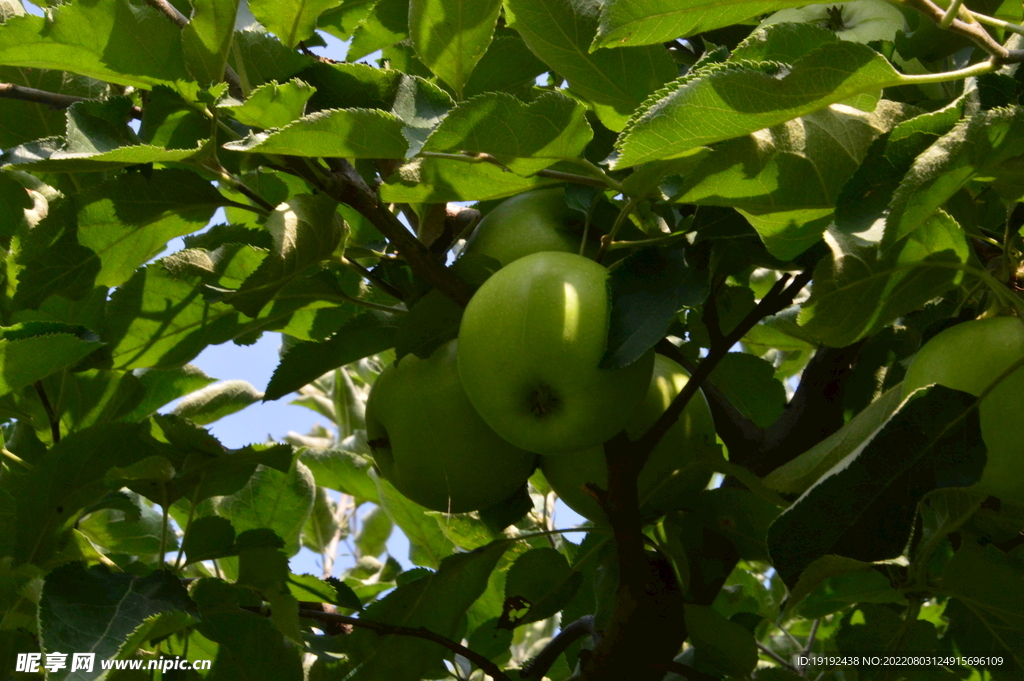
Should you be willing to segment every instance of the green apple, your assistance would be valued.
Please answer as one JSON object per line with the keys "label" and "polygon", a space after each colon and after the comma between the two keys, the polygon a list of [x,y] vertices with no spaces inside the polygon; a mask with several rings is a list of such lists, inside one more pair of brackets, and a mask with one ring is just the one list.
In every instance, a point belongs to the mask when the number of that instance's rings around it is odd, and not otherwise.
{"label": "green apple", "polygon": [[[1015,317],[995,317],[959,324],[943,331],[930,340],[915,356],[903,384],[904,396],[926,385],[939,384],[978,396],[1015,362],[1024,356],[1024,321]],[[1024,505],[1024,371],[1024,366],[1007,377],[986,395],[979,408],[983,440],[986,444],[988,460],[981,479],[975,486],[977,490],[1015,505]]]}
{"label": "green apple", "polygon": [[[710,470],[695,463],[703,454],[717,451],[714,423],[708,404],[702,393],[698,391],[690,400],[679,419],[665,435],[652,452],[638,478],[638,489],[641,513],[646,517],[658,517],[674,509],[708,484],[711,476]],[[599,445],[587,449],[562,455],[541,457],[540,467],[551,487],[568,506],[581,515],[595,522],[604,521],[605,515],[597,501],[582,488],[585,483],[592,483],[607,490],[607,469],[603,446]],[[657,354],[651,382],[645,398],[634,410],[625,429],[630,440],[637,440],[653,425],[687,383],[689,376],[677,363]]]}
{"label": "green apple", "polygon": [[374,384],[367,401],[366,414],[367,437],[378,469],[404,496],[428,508],[442,512],[461,513],[488,507],[509,497],[527,480],[534,467],[535,455],[519,449],[498,437],[481,419],[470,404],[460,381],[456,364],[458,341],[450,341],[424,360],[409,354],[383,371]]}
{"label": "green apple", "polygon": [[525,450],[546,454],[578,450],[604,442],[624,428],[635,405],[640,402],[649,384],[653,366],[653,352],[624,368],[606,369],[598,367],[606,349],[611,301],[606,268],[583,256],[558,252],[542,252],[523,257],[498,271],[480,287],[465,309],[459,333],[459,372],[469,400],[486,423],[501,437]]}
{"label": "green apple", "polygon": [[495,258],[504,266],[522,257],[536,252],[551,251],[578,253],[583,233],[582,214],[568,208],[565,202],[563,188],[554,188],[525,192],[503,202],[492,210],[482,219],[466,245],[465,253],[486,255]]}

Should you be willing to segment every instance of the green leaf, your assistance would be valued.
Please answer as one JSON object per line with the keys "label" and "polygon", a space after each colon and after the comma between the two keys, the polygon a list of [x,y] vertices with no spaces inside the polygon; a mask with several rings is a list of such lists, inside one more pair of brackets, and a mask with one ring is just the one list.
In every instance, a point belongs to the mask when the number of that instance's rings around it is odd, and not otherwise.
{"label": "green leaf", "polygon": [[311,473],[302,463],[298,462],[286,473],[267,467],[258,468],[242,489],[228,496],[221,497],[216,503],[216,514],[229,519],[237,532],[261,528],[270,529],[284,540],[287,555],[294,555],[300,549],[300,538],[303,526],[312,509],[315,487]]}
{"label": "green leaf", "polygon": [[[46,652],[95,652],[97,669],[100,661],[114,658],[125,640],[146,620],[154,615],[179,611],[188,613],[196,610],[178,576],[166,571],[157,571],[145,577],[122,573],[111,573],[104,565],[86,569],[81,563],[75,562],[58,568],[46,576],[39,605],[39,625],[42,648]],[[71,676],[70,664],[63,669],[48,674],[49,678],[64,679]]]}
{"label": "green leaf", "polygon": [[81,327],[49,322],[30,322],[10,327],[0,327],[0,395],[13,392],[31,384],[51,374],[72,367],[101,346],[94,335]]}
{"label": "green leaf", "polygon": [[412,306],[408,313],[401,318],[395,340],[395,348],[397,359],[411,353],[425,360],[438,348],[457,337],[462,316],[463,308],[438,290],[434,289],[430,291]]}
{"label": "green leaf", "polygon": [[697,500],[696,509],[706,526],[727,538],[735,547],[740,557],[746,560],[769,560],[768,547],[766,539],[769,527],[779,514],[778,507],[746,490],[734,488],[719,487],[715,489],[700,491]]}
{"label": "green leaf", "polygon": [[240,597],[249,590],[214,579],[200,579],[191,590],[191,596],[199,607],[202,617],[196,628],[204,637],[219,644],[217,656],[209,673],[211,677],[239,681],[270,677],[276,681],[302,681],[304,677],[302,667],[302,649],[286,639],[270,620],[260,615],[239,609]]}
{"label": "green leaf", "polygon": [[423,146],[423,151],[488,153],[517,173],[525,175],[538,171],[560,159],[578,158],[594,135],[585,118],[585,109],[575,101],[559,93],[546,93],[526,104],[505,93],[489,93],[472,98],[452,110]]}
{"label": "green leaf", "polygon": [[257,317],[265,305],[292,280],[299,276],[308,267],[330,256],[340,244],[345,230],[343,219],[337,211],[337,203],[325,194],[312,195],[300,194],[279,205],[266,220],[265,227],[273,238],[273,248],[256,271],[252,273],[229,299],[230,303],[249,317]]}
{"label": "green leaf", "polygon": [[501,7],[501,0],[411,0],[409,8],[409,31],[413,46],[419,59],[435,74],[454,90],[458,99],[463,99],[465,86],[473,70],[489,46]]}
{"label": "green leaf", "polygon": [[351,588],[342,581],[332,578],[322,580],[310,574],[297,575],[291,574],[288,578],[288,586],[293,596],[298,599],[303,600],[329,603],[352,610],[362,610],[362,604]]}
{"label": "green leaf", "polygon": [[774,470],[764,478],[765,484],[781,493],[801,494],[830,469],[859,447],[887,421],[902,401],[902,383],[891,388],[846,423],[842,428],[799,456]]}
{"label": "green leaf", "polygon": [[408,145],[402,133],[402,121],[392,114],[374,109],[328,109],[308,115],[274,132],[266,133],[252,133],[242,141],[224,144],[225,149],[250,153],[281,154],[304,157],[390,158],[397,159],[405,158]]}
{"label": "green leaf", "polygon": [[190,80],[184,64],[180,31],[166,16],[142,2],[110,0],[100,0],[92,3],[61,5],[51,9],[49,17],[26,15],[9,19],[0,33],[0,64],[71,72],[123,85],[145,88],[158,84],[175,85]]}
{"label": "green leaf", "polygon": [[399,168],[380,188],[382,200],[388,202],[411,203],[443,203],[452,201],[491,200],[512,196],[529,190],[557,184],[558,180],[550,179],[537,176],[523,177],[488,163],[469,163],[458,160],[431,158],[419,158]]}
{"label": "green leaf", "polygon": [[189,395],[176,406],[172,413],[188,419],[199,425],[207,425],[236,412],[261,400],[264,395],[246,381],[234,379],[217,383],[201,389]]}
{"label": "green leaf", "polygon": [[594,48],[652,44],[665,42],[721,28],[785,8],[802,6],[808,3],[798,0],[643,0],[609,0],[603,7],[598,31],[593,44]]}
{"label": "green leaf", "polygon": [[322,486],[316,488],[313,507],[302,533],[302,545],[316,553],[324,554],[327,550],[336,533],[341,530],[344,535],[348,528],[342,529],[338,522],[337,515],[337,505],[330,497],[326,488]]}
{"label": "green leaf", "polygon": [[181,35],[182,50],[187,71],[201,86],[206,87],[224,80],[225,65],[233,37],[239,0],[195,0],[191,4],[192,12],[188,23],[182,28]]}
{"label": "green leaf", "polygon": [[872,109],[881,89],[898,83],[900,77],[882,56],[862,44],[838,41],[818,48],[796,59],[788,69],[772,62],[732,62],[698,71],[696,75],[684,77],[654,95],[636,112],[616,144],[620,154],[615,167],[627,167],[654,160],[684,157],[702,146],[744,135],[800,117],[861,95],[870,95],[872,101],[863,105]]}
{"label": "green leaf", "polygon": [[264,129],[284,127],[304,115],[306,103],[315,92],[315,88],[296,78],[281,85],[274,81],[262,85],[254,90],[246,101],[240,105],[222,105],[222,108],[228,109],[235,119],[246,125]]}
{"label": "green leaf", "polygon": [[403,74],[398,83],[391,112],[403,122],[402,132],[409,145],[405,156],[412,156],[418,153],[427,139],[443,119],[454,104],[450,96],[437,86],[421,78]]}
{"label": "green leaf", "polygon": [[589,102],[604,125],[613,130],[621,130],[634,110],[653,92],[677,75],[677,68],[663,47],[630,47],[592,52],[588,51],[598,29],[597,6],[580,3],[563,2],[553,3],[546,0],[505,0],[504,7],[508,25],[518,31],[532,52],[553,70],[568,80],[571,92]]}
{"label": "green leaf", "polygon": [[[420,627],[449,638],[458,638],[458,632],[466,611],[484,592],[490,575],[507,547],[507,542],[496,542],[475,551],[449,556],[440,563],[437,572],[400,586],[385,598],[367,607],[361,617],[367,620],[408,627]],[[404,636],[381,636],[365,629],[357,628],[340,644],[349,657],[350,680],[357,681],[384,679],[391,681],[419,681],[427,673],[439,667],[447,651],[435,643]]]}
{"label": "green leaf", "polygon": [[378,0],[345,0],[340,7],[327,11],[320,15],[317,24],[318,28],[343,41],[349,40],[359,25],[365,20]]}
{"label": "green leaf", "polygon": [[479,61],[465,86],[463,94],[466,98],[487,92],[507,92],[523,99],[528,96],[537,77],[547,70],[547,66],[533,55],[520,36],[509,29],[501,28],[496,31],[493,39],[487,51]]}
{"label": "green leaf", "polygon": [[1010,664],[1000,665],[998,670],[1011,679],[1014,671],[1019,674],[1024,668],[1024,585],[1020,563],[992,545],[983,547],[968,539],[961,546],[947,566],[942,576],[943,590],[952,597],[946,611],[950,624],[949,633],[961,650],[969,650],[973,654],[1006,656]]}
{"label": "green leaf", "polygon": [[684,249],[648,247],[631,254],[610,275],[612,307],[610,315],[608,345],[601,363],[602,368],[618,368],[626,366],[637,360],[664,338],[668,327],[681,309],[701,304],[707,296],[709,289],[709,273],[698,252]]}
{"label": "green leaf", "polygon": [[389,316],[372,313],[365,313],[343,325],[333,337],[321,343],[304,342],[295,345],[284,355],[274,372],[265,392],[264,400],[276,400],[306,385],[330,370],[393,347],[395,340],[396,324]]}
{"label": "green leaf", "polygon": [[[893,244],[923,226],[943,204],[959,190],[974,179],[989,183],[995,178],[1019,177],[1020,160],[1024,153],[1024,108],[1014,107],[1006,109],[995,109],[977,114],[960,123],[917,158],[893,195],[886,223],[884,245]],[[1016,200],[1024,196],[1019,186],[1015,186],[1008,197]]]}
{"label": "green leaf", "polygon": [[821,260],[815,269],[811,298],[802,307],[798,320],[806,331],[830,346],[843,347],[874,333],[897,318],[920,307],[960,282],[970,253],[963,231],[951,216],[940,210],[933,215],[920,227],[899,242],[885,249],[876,240],[882,238],[877,230],[859,235],[846,235],[834,230],[827,231],[826,242],[832,250],[832,256]]}
{"label": "green leaf", "polygon": [[57,376],[52,375],[43,381],[45,392],[53,403],[60,405],[60,421],[62,432],[70,432],[83,429],[96,424],[128,420],[124,417],[141,402],[144,392],[141,382],[132,374],[124,372],[92,369]]}
{"label": "green leaf", "polygon": [[873,140],[896,124],[904,115],[905,105],[883,101],[870,113],[833,106],[764,130],[718,145],[704,157],[679,188],[676,200],[683,203],[730,206],[740,211],[759,233],[769,252],[780,260],[790,260],[818,241],[844,185],[857,169]]}
{"label": "green leaf", "polygon": [[763,428],[769,427],[784,411],[786,404],[786,390],[780,381],[775,378],[775,369],[773,365],[757,356],[740,352],[728,353],[715,368],[709,377],[710,382],[727,397],[734,407],[744,416]]}
{"label": "green leaf", "polygon": [[315,59],[285,46],[277,39],[262,29],[252,28],[248,30],[236,31],[229,60],[229,62],[238,73],[245,73],[250,85],[254,87],[272,81],[285,82],[303,70],[317,63]]}
{"label": "green leaf", "polygon": [[726,618],[709,606],[685,604],[685,621],[690,641],[696,650],[695,658],[701,666],[707,666],[721,673],[726,673],[735,677],[744,677],[750,673],[758,662],[758,651],[754,637],[748,630],[741,625]]}
{"label": "green leaf", "polygon": [[404,497],[387,481],[374,473],[373,477],[377,485],[380,504],[409,540],[410,545],[409,558],[412,563],[426,567],[438,567],[444,558],[452,553],[454,546],[444,535],[435,518],[429,515],[427,509]]}
{"label": "green leaf", "polygon": [[187,564],[234,555],[235,530],[231,523],[228,519],[218,516],[206,516],[193,519],[188,525],[182,542]]}
{"label": "green leaf", "polygon": [[355,543],[362,556],[380,556],[387,548],[387,542],[391,535],[393,527],[393,523],[390,517],[383,508],[376,506],[361,517],[361,524],[359,533],[355,536]]}
{"label": "green leaf", "polygon": [[786,585],[794,585],[804,569],[821,556],[832,554],[869,562],[896,557],[903,552],[911,531],[918,501],[933,488],[969,486],[979,479],[986,461],[976,397],[937,385],[916,392],[868,442],[844,460],[779,516],[768,531],[768,544],[773,564]]}
{"label": "green leaf", "polygon": [[216,379],[209,377],[200,369],[192,365],[186,365],[180,368],[165,370],[136,370],[135,374],[146,390],[142,402],[123,418],[129,422],[142,420],[156,412],[159,408],[177,399],[213,383]]}
{"label": "green leaf", "polygon": [[271,32],[277,36],[286,47],[293,48],[301,41],[308,39],[314,34],[317,20],[321,14],[342,4],[342,0],[251,0],[249,6],[254,16]]}
{"label": "green leaf", "polygon": [[505,597],[502,614],[498,624],[501,628],[511,629],[521,625],[542,620],[557,613],[570,602],[583,581],[583,574],[570,567],[566,557],[553,548],[535,548],[520,556],[508,571],[505,587]]}
{"label": "green leaf", "polygon": [[[907,599],[894,589],[888,577],[881,572],[870,567],[841,573],[827,577],[820,585],[795,604],[795,613],[801,617],[811,620],[824,617],[855,603],[891,603],[901,605],[907,605]],[[824,558],[837,558],[832,555]]]}
{"label": "green leaf", "polygon": [[365,57],[380,49],[391,46],[408,38],[409,0],[378,0],[366,17],[355,30],[345,59],[350,62]]}
{"label": "green leaf", "polygon": [[[154,555],[159,553],[163,522],[162,514],[130,492],[136,518],[122,510],[106,508],[94,511],[78,523],[78,529],[94,543],[103,547],[110,553],[119,553],[139,555]],[[177,540],[173,537],[169,537],[166,546],[167,550],[177,549]]]}
{"label": "green leaf", "polygon": [[963,113],[966,101],[962,98],[938,111],[917,116],[901,123],[875,141],[861,164],[843,188],[837,199],[835,217],[837,229],[845,233],[866,232],[876,220],[885,216],[894,193],[918,156],[955,126]]}
{"label": "green leaf", "polygon": [[[10,148],[40,138],[63,135],[65,131],[65,112],[41,103],[13,100],[6,100],[0,114],[0,148]],[[99,97],[105,93],[105,85],[86,77],[76,76],[64,72],[41,69],[0,66],[0,81],[16,85],[58,94],[82,97]]]}
{"label": "green leaf", "polygon": [[[369,475],[372,464],[369,458],[369,447],[365,445],[365,438],[363,434],[358,451],[350,451],[342,448],[336,449],[304,449],[300,454],[300,459],[311,471],[318,485],[343,492],[361,500],[368,500],[376,503],[378,499],[377,486]],[[353,445],[356,438],[352,438]],[[342,446],[350,441],[346,440]]]}

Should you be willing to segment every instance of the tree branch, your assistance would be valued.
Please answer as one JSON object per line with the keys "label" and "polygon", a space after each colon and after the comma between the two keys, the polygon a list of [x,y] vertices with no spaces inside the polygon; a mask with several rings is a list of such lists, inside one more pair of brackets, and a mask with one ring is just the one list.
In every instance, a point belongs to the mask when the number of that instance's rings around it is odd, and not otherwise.
{"label": "tree branch", "polygon": [[[969,23],[955,17],[949,24],[948,30],[968,38],[999,63],[1007,63],[1016,56],[1000,44],[978,23]],[[940,7],[930,0],[907,0],[906,4],[929,18],[937,24],[941,26],[946,19],[946,10]]]}
{"label": "tree branch", "polygon": [[6,83],[0,83],[0,98],[6,98],[42,104],[57,110],[66,108],[77,102],[86,100],[88,98],[60,94],[32,88]]}
{"label": "tree branch", "polygon": [[327,622],[345,624],[355,627],[367,629],[381,635],[397,635],[418,638],[431,641],[469,660],[497,681],[512,681],[494,662],[462,645],[423,627],[411,627],[381,623],[359,618],[338,614],[306,609],[299,609],[299,616],[307,618]]}
{"label": "tree branch", "polygon": [[584,636],[594,634],[594,619],[593,615],[587,615],[562,628],[558,635],[548,643],[532,661],[521,669],[520,674],[522,681],[541,680],[547,672],[561,654],[574,642]]}
{"label": "tree branch", "polygon": [[406,228],[391,211],[379,202],[375,194],[348,161],[340,158],[336,170],[323,188],[333,198],[354,208],[370,221],[396,248],[416,274],[460,305],[465,306],[472,295],[472,289],[443,264],[438,255],[433,253]]}

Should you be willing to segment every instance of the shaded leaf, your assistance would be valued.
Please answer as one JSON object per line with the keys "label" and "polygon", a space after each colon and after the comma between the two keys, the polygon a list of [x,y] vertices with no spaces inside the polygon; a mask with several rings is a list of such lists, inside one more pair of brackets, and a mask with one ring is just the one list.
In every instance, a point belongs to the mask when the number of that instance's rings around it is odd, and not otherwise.
{"label": "shaded leaf", "polygon": [[252,133],[242,141],[225,143],[225,149],[250,153],[281,154],[306,157],[389,158],[400,159],[406,157],[407,143],[402,133],[402,122],[392,114],[375,109],[327,109],[306,116],[274,132],[266,133]]}
{"label": "shaded leaf", "polygon": [[301,41],[308,39],[314,34],[317,20],[321,14],[342,4],[342,0],[250,0],[249,7],[256,19],[271,32],[275,34],[287,48],[293,48]]}
{"label": "shaded leaf", "polygon": [[551,548],[535,548],[520,556],[509,570],[506,580],[504,605],[498,627],[511,629],[524,624],[538,621],[554,615],[570,602],[583,581],[583,575],[570,567],[564,555]]}
{"label": "shaded leaf", "polygon": [[296,78],[280,85],[273,81],[254,89],[247,100],[238,106],[226,106],[236,120],[246,125],[265,129],[283,127],[302,117],[305,112],[306,103],[315,92],[315,88]]}
{"label": "shaded leaf", "polygon": [[188,23],[181,29],[181,43],[186,69],[194,80],[204,87],[223,81],[226,60],[230,49],[235,26],[239,0],[194,0],[191,4],[192,12]]}
{"label": "shaded leaf", "polygon": [[755,640],[752,634],[741,625],[726,618],[709,606],[685,604],[685,621],[690,640],[696,650],[695,657],[701,667],[705,666],[738,677],[743,677],[750,673],[757,664],[758,652]]}
{"label": "shaded leaf", "polygon": [[780,381],[775,378],[775,369],[770,363],[754,355],[738,352],[733,352],[726,355],[709,376],[710,382],[727,397],[732,405],[742,414],[760,427],[767,428],[783,413],[786,405],[786,390]]}
{"label": "shaded leaf", "polygon": [[82,327],[50,322],[29,322],[9,327],[0,327],[0,395],[13,392],[31,384],[51,374],[72,367],[101,346],[95,335]]}
{"label": "shaded leaf", "polygon": [[387,481],[374,473],[373,477],[377,485],[380,504],[408,539],[410,544],[409,559],[414,564],[427,567],[437,567],[445,557],[452,553],[454,546],[449,539],[445,537],[435,518],[427,514],[426,509],[403,496]]}

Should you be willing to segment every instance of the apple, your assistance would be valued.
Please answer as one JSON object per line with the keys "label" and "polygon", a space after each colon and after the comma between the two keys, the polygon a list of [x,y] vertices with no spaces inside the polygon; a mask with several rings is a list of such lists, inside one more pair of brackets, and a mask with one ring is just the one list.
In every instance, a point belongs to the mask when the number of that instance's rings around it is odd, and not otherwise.
{"label": "apple", "polygon": [[653,351],[623,369],[605,369],[598,367],[606,349],[611,302],[608,287],[608,270],[584,256],[559,252],[540,252],[520,258],[491,276],[477,291],[465,309],[460,328],[458,362],[461,379],[470,401],[486,423],[503,438],[524,450],[546,454],[578,450],[604,442],[622,429],[647,390],[653,367]]}
{"label": "apple", "polygon": [[[924,345],[914,358],[903,383],[904,397],[924,386],[936,384],[963,391],[977,396],[1024,354],[1024,321],[1015,317],[994,317],[959,324],[941,332]],[[1007,503],[1024,506],[1024,366],[1007,377],[982,400],[979,408],[982,434],[987,450],[988,460],[981,479],[974,487],[980,492],[997,497]]]}
{"label": "apple", "polygon": [[[702,393],[698,391],[689,401],[679,419],[665,435],[651,453],[638,479],[638,489],[641,513],[647,518],[658,517],[678,508],[680,500],[685,500],[706,486],[711,476],[711,471],[696,464],[702,453],[717,451],[714,423],[708,404]],[[605,514],[596,500],[582,488],[585,483],[592,483],[607,490],[607,468],[603,446],[599,445],[563,455],[541,457],[540,468],[551,487],[569,507],[589,520],[600,522],[605,520]],[[634,410],[625,429],[628,437],[635,442],[653,425],[687,383],[689,376],[677,363],[666,357],[657,354],[649,388],[644,399]]]}
{"label": "apple", "polygon": [[[565,202],[563,188],[554,188],[526,192],[508,199],[493,209],[482,219],[466,245],[465,254],[473,253],[493,257],[504,266],[522,257],[536,252],[551,251],[578,253],[583,233],[581,214],[568,208]],[[592,251],[597,247],[588,242]]]}
{"label": "apple", "polygon": [[453,513],[467,512],[491,506],[511,496],[527,479],[534,469],[535,455],[517,448],[497,436],[476,413],[463,390],[456,365],[457,341],[451,341],[424,359],[409,354],[383,371],[374,383],[367,401],[366,414],[367,436],[377,468],[404,496],[430,509]]}

